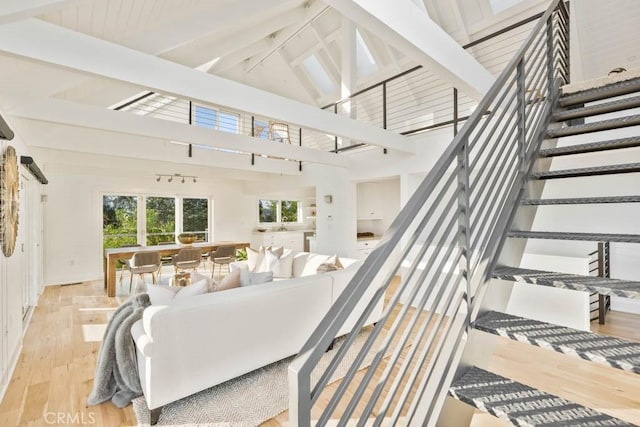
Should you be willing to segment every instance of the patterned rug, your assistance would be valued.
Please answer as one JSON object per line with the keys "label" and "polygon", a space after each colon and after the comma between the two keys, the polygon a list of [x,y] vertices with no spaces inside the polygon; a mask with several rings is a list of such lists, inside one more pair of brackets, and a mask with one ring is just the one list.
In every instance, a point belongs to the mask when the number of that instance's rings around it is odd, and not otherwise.
{"label": "patterned rug", "polygon": [[[267,366],[167,405],[163,407],[158,425],[201,426],[256,426],[288,409],[288,366],[293,357]],[[342,379],[373,327],[368,327],[363,329],[332,376],[331,382]],[[139,426],[149,426],[149,410],[143,397],[132,401]],[[334,348],[322,357],[316,369],[322,372],[344,340],[339,339]],[[369,366],[374,355],[372,350],[361,365],[361,369]]]}

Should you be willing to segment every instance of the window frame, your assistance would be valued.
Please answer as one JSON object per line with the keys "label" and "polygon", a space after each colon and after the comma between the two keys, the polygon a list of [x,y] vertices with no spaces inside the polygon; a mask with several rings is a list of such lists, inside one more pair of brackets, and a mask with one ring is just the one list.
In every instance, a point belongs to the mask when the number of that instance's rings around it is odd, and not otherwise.
{"label": "window frame", "polygon": [[[228,110],[225,110],[218,108],[198,103],[194,103],[191,113],[190,122],[192,125],[199,127],[216,130],[233,134],[241,134],[241,123],[242,117],[240,113]],[[205,125],[198,124],[197,116],[199,109],[202,109],[211,111],[214,117],[214,121],[213,125],[208,125],[206,122]],[[236,123],[235,130],[231,130],[226,122],[221,125],[221,115],[236,117]]]}
{"label": "window frame", "polygon": [[[214,237],[213,226],[214,222],[213,213],[213,208],[214,200],[211,196],[165,194],[151,193],[131,193],[124,191],[102,191],[98,193],[98,203],[97,226],[100,234],[99,245],[100,256],[104,257],[104,241],[105,237],[104,230],[104,207],[103,205],[105,196],[113,196],[136,197],[137,222],[136,228],[136,243],[146,247],[147,245],[146,203],[147,198],[154,197],[173,198],[175,201],[175,237],[183,232],[183,199],[207,199],[207,220],[208,228],[205,235],[205,242],[212,242]],[[132,233],[126,235],[134,235]]]}
{"label": "window frame", "polygon": [[[258,225],[264,225],[264,226],[280,224],[285,224],[300,225],[304,223],[302,208],[302,201],[297,198],[285,198],[263,197],[259,197],[256,201],[256,211],[257,221]],[[262,222],[260,216],[260,201],[276,201],[276,221],[272,222]],[[288,222],[282,221],[282,202],[296,202],[297,206],[297,221],[293,222]]]}

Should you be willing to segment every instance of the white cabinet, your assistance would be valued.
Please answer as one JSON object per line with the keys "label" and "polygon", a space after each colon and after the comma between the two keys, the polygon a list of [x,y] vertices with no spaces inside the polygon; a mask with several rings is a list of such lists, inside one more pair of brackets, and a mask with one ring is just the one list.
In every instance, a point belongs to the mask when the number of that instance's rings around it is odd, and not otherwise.
{"label": "white cabinet", "polygon": [[382,211],[381,200],[378,189],[378,185],[375,183],[362,183],[357,185],[357,220],[375,220],[382,219]]}
{"label": "white cabinet", "polygon": [[253,236],[252,247],[257,248],[260,246],[283,246],[288,249],[292,249],[295,251],[303,251],[304,243],[302,231],[293,231],[271,232],[267,231],[262,233],[254,233]]}
{"label": "white cabinet", "polygon": [[356,259],[363,259],[367,257],[377,245],[381,241],[378,239],[368,239],[364,240],[358,240],[356,243]]}

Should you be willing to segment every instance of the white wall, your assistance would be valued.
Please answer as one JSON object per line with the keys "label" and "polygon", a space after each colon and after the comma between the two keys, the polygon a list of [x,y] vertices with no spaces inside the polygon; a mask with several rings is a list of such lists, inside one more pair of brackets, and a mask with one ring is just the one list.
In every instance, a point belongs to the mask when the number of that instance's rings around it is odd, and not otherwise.
{"label": "white wall", "polygon": [[[30,177],[30,173],[23,167],[19,167],[21,183],[21,199],[23,203],[19,207],[19,217],[20,225],[15,250],[11,257],[6,257],[0,253],[0,331],[0,397],[1,401],[6,389],[22,346],[22,339],[24,328],[22,314],[22,297],[23,287],[32,286],[31,304],[35,302],[42,288],[42,283],[38,274],[33,268],[37,268],[39,261],[37,249],[40,242],[39,200],[40,196],[40,187],[38,183],[28,184],[23,180],[22,175]],[[7,116],[4,117],[17,135],[13,141],[0,141],[0,152],[4,153],[5,148],[10,145],[15,148],[19,159],[21,155],[31,155],[20,136],[20,132],[15,128]],[[27,239],[25,231],[29,229],[35,235],[33,239]],[[31,266],[32,270],[25,272],[25,266]]]}
{"label": "white wall", "polygon": [[[533,230],[635,234],[640,234],[640,203],[624,204],[539,206],[533,225]],[[640,174],[613,175],[552,180],[546,183],[542,198],[553,198],[637,195],[640,187]],[[632,163],[640,161],[640,148],[628,149],[553,158],[551,170],[579,168],[602,165]],[[640,279],[640,245],[613,242],[611,246],[611,277],[636,281]],[[531,240],[527,243],[526,252],[532,254],[540,254],[580,258],[597,249],[597,242],[576,242]],[[559,139],[559,146],[600,141],[637,135],[638,127],[627,128]],[[640,303],[634,300],[614,300],[611,308],[625,311],[640,312]],[[598,120],[613,118],[622,114],[617,113],[599,116]],[[640,114],[640,109],[635,109],[623,114]],[[586,122],[593,122],[593,117]]]}
{"label": "white wall", "polygon": [[44,279],[47,285],[70,283],[87,280],[94,280],[102,277],[102,251],[100,246],[102,225],[102,194],[138,194],[209,197],[213,199],[213,240],[249,240],[254,226],[253,207],[254,198],[244,195],[242,182],[203,175],[204,170],[174,164],[169,171],[200,176],[197,183],[188,182],[183,184],[174,180],[171,184],[164,180],[156,182],[155,173],[167,173],[167,165],[159,162],[134,160],[42,149],[35,150],[50,183],[46,186],[47,201],[44,209],[46,234]]}
{"label": "white wall", "polygon": [[[386,179],[375,182],[376,193],[375,196],[377,200],[376,206],[380,207],[381,219],[377,220],[357,220],[357,232],[372,232],[378,235],[384,234],[400,211],[400,201],[401,197],[400,192],[400,177],[390,179]],[[359,192],[362,183],[359,183],[357,187]]]}

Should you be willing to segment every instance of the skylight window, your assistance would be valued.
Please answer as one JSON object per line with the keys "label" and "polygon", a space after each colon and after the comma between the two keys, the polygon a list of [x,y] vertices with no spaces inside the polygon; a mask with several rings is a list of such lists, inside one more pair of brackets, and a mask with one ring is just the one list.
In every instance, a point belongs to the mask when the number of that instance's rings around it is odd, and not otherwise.
{"label": "skylight window", "polygon": [[314,53],[306,58],[303,62],[304,67],[314,83],[321,93],[323,95],[328,95],[334,93],[336,90],[336,86],[334,82],[322,65]]}
{"label": "skylight window", "polygon": [[363,75],[368,75],[378,70],[378,67],[372,54],[371,53],[360,32],[356,28],[356,62],[358,74]]}
{"label": "skylight window", "polygon": [[490,4],[494,15],[502,12],[522,2],[524,0],[490,0]]}

